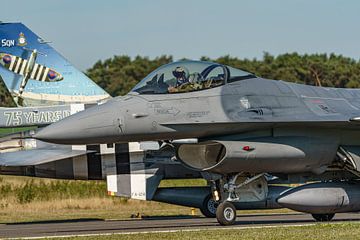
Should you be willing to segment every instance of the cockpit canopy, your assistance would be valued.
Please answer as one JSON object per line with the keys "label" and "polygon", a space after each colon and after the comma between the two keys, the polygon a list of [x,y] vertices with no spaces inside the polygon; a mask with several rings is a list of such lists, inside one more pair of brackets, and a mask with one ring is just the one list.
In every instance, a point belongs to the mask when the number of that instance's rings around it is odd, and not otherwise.
{"label": "cockpit canopy", "polygon": [[196,91],[213,88],[227,83],[249,78],[255,78],[253,74],[221,64],[209,62],[195,61],[179,61],[162,66],[152,72],[140,82],[132,89],[132,92],[136,92],[140,94],[154,94],[177,93]]}

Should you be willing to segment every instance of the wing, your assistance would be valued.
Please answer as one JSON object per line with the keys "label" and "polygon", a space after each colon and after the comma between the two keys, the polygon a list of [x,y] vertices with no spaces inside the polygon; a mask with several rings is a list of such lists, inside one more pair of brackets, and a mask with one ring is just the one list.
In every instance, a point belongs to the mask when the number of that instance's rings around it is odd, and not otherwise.
{"label": "wing", "polygon": [[58,145],[45,143],[37,140],[32,139],[30,136],[30,131],[24,131],[26,132],[21,132],[7,135],[0,138],[0,166],[9,167],[14,166],[32,166],[46,163],[60,160],[70,158],[81,156],[91,152],[86,150],[73,150],[71,146]]}
{"label": "wing", "polygon": [[0,166],[32,166],[41,164],[60,160],[68,158],[76,157],[84,155],[90,152],[89,151],[66,149],[34,149],[30,150],[25,150],[13,152],[0,153]]}
{"label": "wing", "polygon": [[230,121],[228,122],[171,122],[161,123],[161,125],[167,127],[175,129],[182,128],[196,128],[209,129],[209,127],[223,127],[235,129],[242,128],[240,129],[248,130],[252,128],[257,128],[272,127],[276,126],[278,127],[285,126],[289,126],[326,127],[354,128],[360,128],[360,116],[355,118],[347,119],[335,121],[331,120],[327,121],[319,120],[311,120],[305,121],[307,120],[293,121],[272,121],[260,120],[237,122]]}

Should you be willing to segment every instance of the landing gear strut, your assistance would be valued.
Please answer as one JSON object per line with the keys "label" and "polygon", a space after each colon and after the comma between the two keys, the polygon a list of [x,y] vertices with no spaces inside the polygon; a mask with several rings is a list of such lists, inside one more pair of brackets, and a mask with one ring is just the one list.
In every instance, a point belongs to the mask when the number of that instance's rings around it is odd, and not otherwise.
{"label": "landing gear strut", "polygon": [[[251,175],[246,173],[238,173],[224,176],[217,178],[208,179],[211,184],[212,199],[218,203],[216,211],[216,217],[218,221],[222,225],[231,225],[235,223],[236,217],[236,209],[233,203],[264,201],[266,198],[268,191],[267,182],[264,174]],[[205,216],[207,215],[203,213]]]}
{"label": "landing gear strut", "polygon": [[234,224],[236,219],[236,209],[234,205],[230,202],[225,201],[225,202],[220,203],[216,211],[216,216],[217,220],[221,225],[226,226]]}

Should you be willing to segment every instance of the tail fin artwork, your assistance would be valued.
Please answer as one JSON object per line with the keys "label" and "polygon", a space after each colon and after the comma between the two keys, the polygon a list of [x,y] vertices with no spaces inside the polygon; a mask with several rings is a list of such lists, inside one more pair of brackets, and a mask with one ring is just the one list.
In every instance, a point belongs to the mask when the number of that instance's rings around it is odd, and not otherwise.
{"label": "tail fin artwork", "polygon": [[29,106],[58,105],[74,103],[95,103],[101,101],[110,97],[103,89],[98,86],[84,74],[72,65],[46,42],[21,23],[0,23],[0,75],[6,86],[16,102],[20,106]]}

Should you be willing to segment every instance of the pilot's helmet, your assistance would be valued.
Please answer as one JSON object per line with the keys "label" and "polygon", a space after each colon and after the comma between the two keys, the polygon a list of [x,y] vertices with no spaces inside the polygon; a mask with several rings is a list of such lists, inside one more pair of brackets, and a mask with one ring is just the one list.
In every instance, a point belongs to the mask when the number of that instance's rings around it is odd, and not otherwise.
{"label": "pilot's helmet", "polygon": [[188,69],[182,66],[178,66],[178,68],[177,66],[173,72],[172,72],[175,78],[176,77],[178,79],[182,78],[183,79],[188,79],[189,75],[189,73]]}

